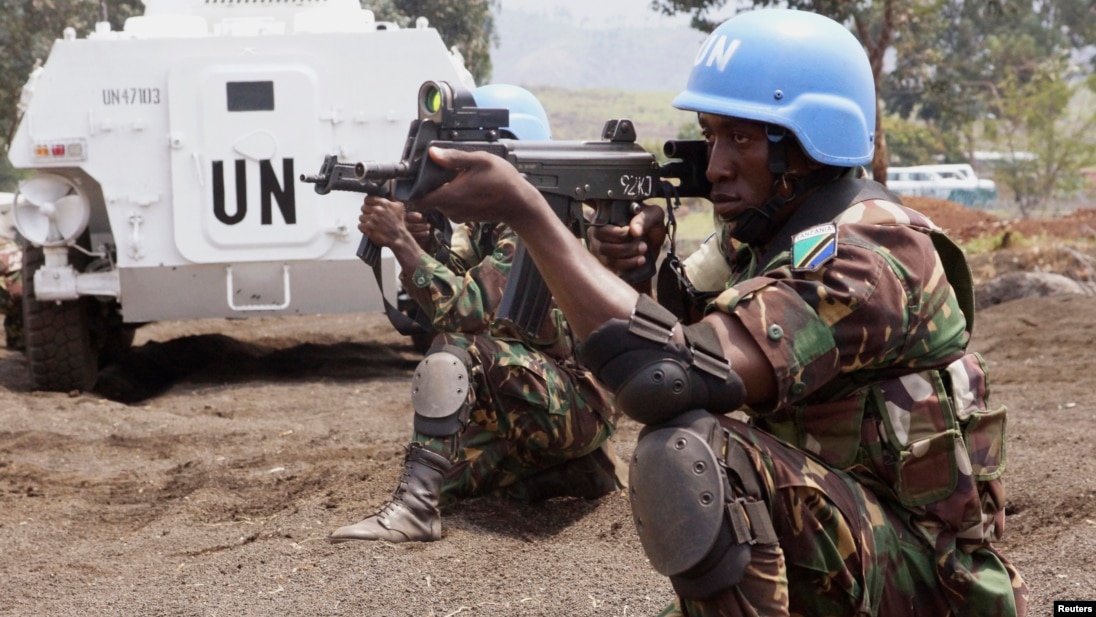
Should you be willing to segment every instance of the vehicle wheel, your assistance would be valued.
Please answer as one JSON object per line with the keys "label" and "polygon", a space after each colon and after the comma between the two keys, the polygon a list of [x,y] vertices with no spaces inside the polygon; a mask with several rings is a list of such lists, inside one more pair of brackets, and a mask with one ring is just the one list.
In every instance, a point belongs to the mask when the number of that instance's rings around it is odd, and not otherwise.
{"label": "vehicle wheel", "polygon": [[[87,391],[93,387],[98,374],[98,354],[92,339],[87,302],[97,302],[91,298],[60,302],[40,302],[35,299],[34,274],[44,263],[44,253],[42,247],[26,246],[23,252],[24,293],[23,298],[24,330],[27,357],[32,386],[39,390],[66,392],[74,390]],[[70,250],[70,257],[75,260],[83,256]]]}
{"label": "vehicle wheel", "polygon": [[123,358],[132,346],[137,329],[141,324],[123,323],[119,305],[115,300],[94,302],[96,311],[90,315],[90,323],[93,346],[98,352],[99,366],[104,367]]}

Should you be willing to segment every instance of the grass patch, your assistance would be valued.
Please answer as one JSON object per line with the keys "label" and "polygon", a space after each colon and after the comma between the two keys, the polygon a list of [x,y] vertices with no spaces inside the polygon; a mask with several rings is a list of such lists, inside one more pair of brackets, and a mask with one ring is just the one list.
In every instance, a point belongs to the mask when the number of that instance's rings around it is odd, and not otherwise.
{"label": "grass patch", "polygon": [[675,219],[677,223],[676,241],[676,251],[679,256],[686,257],[699,248],[702,242],[714,231],[711,204],[705,200],[687,200],[689,201],[675,212]]}
{"label": "grass patch", "polygon": [[679,239],[695,240],[699,243],[715,230],[710,203],[700,207],[691,206],[687,208],[683,207],[675,213],[677,224],[677,234]]}
{"label": "grass patch", "polygon": [[1031,240],[1022,234],[1011,230],[1004,230],[995,234],[979,236],[961,244],[961,248],[966,252],[972,254],[988,253],[1006,248],[1023,248],[1031,245]]}
{"label": "grass patch", "polygon": [[696,126],[696,113],[675,109],[671,103],[677,92],[624,91],[608,89],[568,89],[553,87],[529,87],[545,107],[551,123],[553,140],[595,140],[600,138],[602,128],[607,120],[625,118],[632,120],[636,128],[638,142],[654,154],[660,155],[663,141],[678,138],[683,128]]}

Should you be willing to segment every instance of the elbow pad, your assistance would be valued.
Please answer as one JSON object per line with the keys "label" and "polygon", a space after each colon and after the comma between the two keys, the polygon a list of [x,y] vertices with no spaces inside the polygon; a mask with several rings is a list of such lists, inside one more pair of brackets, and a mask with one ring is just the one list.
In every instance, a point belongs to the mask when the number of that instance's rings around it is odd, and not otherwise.
{"label": "elbow pad", "polygon": [[727,413],[738,409],[745,400],[745,386],[724,356],[710,324],[701,323],[683,328],[687,344],[682,345],[671,342],[670,337],[677,322],[675,317],[646,296],[642,296],[630,321],[611,319],[589,335],[578,347],[578,358],[615,396],[616,405],[629,417],[644,424],[660,424],[692,409],[703,409],[715,413]]}

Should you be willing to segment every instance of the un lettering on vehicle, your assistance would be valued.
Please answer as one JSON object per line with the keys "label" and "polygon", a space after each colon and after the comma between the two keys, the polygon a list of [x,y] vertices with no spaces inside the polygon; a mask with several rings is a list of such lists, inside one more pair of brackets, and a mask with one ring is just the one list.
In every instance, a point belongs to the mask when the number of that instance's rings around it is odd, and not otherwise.
{"label": "un lettering on vehicle", "polygon": [[311,192],[303,193],[298,186],[298,156],[262,158],[234,157],[227,154],[211,156],[205,164],[205,180],[202,184],[200,227],[204,243],[214,250],[238,251],[250,248],[264,252],[302,248],[318,241],[324,236],[321,221],[330,210],[309,200]]}
{"label": "un lettering on vehicle", "polygon": [[351,198],[320,201],[318,195],[299,186],[299,175],[321,161],[325,152],[335,148],[328,142],[335,124],[323,120],[331,105],[321,109],[323,89],[317,72],[304,62],[250,64],[244,59],[237,63],[206,64],[202,61],[181,64],[170,73],[166,93],[172,134],[170,142],[174,235],[176,247],[184,258],[195,263],[211,263],[321,259],[337,247],[352,253],[348,235],[356,221],[356,205]]}
{"label": "un lettering on vehicle", "polygon": [[[281,162],[281,178],[276,174],[272,160],[258,160],[258,192],[259,224],[263,226],[278,224],[293,225],[297,223],[294,163],[293,158],[283,158]],[[212,160],[212,205],[214,218],[225,225],[233,226],[241,223],[249,216],[248,163],[244,158],[232,161]],[[226,162],[231,164],[233,184],[230,191],[226,184]],[[281,217],[275,222],[275,207]],[[253,169],[251,177],[255,177],[253,164],[249,166]]]}

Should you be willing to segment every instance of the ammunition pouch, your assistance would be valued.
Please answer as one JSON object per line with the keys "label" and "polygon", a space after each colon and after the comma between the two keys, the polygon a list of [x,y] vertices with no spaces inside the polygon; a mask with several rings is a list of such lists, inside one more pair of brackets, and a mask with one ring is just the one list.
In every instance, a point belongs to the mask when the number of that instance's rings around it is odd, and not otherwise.
{"label": "ammunition pouch", "polygon": [[888,379],[861,388],[840,399],[795,407],[764,418],[758,422],[767,431],[809,453],[834,468],[845,470],[865,484],[890,491],[890,498],[920,516],[929,516],[943,523],[959,540],[977,543],[999,539],[1004,527],[1004,490],[1000,478],[1005,466],[1006,408],[989,406],[985,367],[980,354],[970,352],[941,370],[932,369]]}

